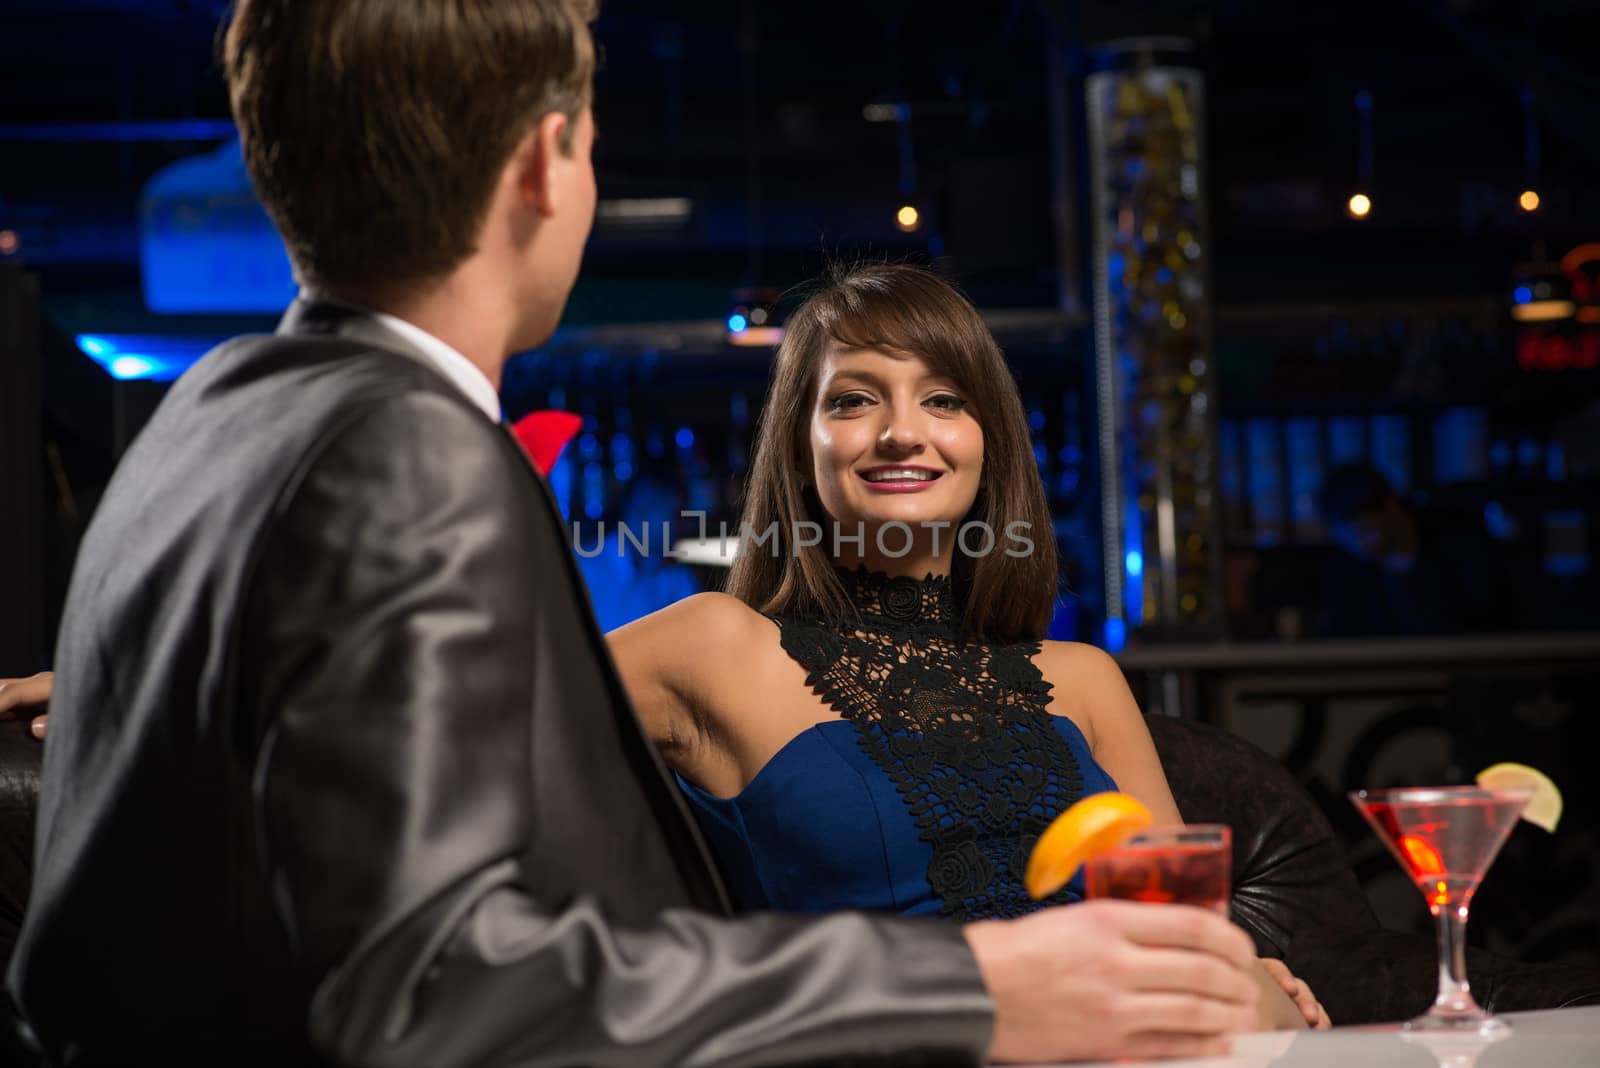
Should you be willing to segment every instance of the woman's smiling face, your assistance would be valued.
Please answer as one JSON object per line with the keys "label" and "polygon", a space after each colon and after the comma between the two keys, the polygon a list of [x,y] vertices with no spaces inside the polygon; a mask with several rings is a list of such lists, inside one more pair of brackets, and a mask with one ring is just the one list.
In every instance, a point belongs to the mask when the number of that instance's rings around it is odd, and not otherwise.
{"label": "woman's smiling face", "polygon": [[[920,541],[925,523],[948,523],[952,529],[939,540],[947,546],[977,497],[984,458],[983,431],[955,380],[936,374],[923,359],[910,353],[846,347],[837,343],[831,346],[820,365],[809,433],[810,477],[825,512],[850,535],[862,523],[870,540],[884,524],[897,521],[911,526]],[[897,546],[901,539],[890,535],[885,542]]]}

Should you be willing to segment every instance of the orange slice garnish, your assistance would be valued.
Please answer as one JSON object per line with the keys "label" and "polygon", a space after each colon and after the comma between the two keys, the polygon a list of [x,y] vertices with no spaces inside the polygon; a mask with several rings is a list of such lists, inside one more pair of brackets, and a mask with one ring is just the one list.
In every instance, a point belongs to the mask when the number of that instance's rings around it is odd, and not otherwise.
{"label": "orange slice garnish", "polygon": [[1088,857],[1114,847],[1151,825],[1153,816],[1144,804],[1130,795],[1118,792],[1104,792],[1081,799],[1055,818],[1039,838],[1031,853],[1025,879],[1026,889],[1035,900],[1049,896],[1067,883]]}

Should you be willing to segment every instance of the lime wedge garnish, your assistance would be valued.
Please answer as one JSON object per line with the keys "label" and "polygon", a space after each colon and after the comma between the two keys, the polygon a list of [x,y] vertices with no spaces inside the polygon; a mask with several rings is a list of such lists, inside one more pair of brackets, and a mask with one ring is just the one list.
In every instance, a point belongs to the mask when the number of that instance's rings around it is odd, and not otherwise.
{"label": "lime wedge garnish", "polygon": [[1520,817],[1549,832],[1555,831],[1563,810],[1563,800],[1560,791],[1548,777],[1538,770],[1522,764],[1506,762],[1493,765],[1480,772],[1476,777],[1477,785],[1489,790],[1502,789],[1532,788],[1533,794]]}

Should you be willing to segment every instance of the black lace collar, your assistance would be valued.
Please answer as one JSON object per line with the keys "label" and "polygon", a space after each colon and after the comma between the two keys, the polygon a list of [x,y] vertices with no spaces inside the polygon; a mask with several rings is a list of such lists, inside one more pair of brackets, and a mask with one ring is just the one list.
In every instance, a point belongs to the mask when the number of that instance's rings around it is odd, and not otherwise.
{"label": "black lace collar", "polygon": [[855,570],[837,569],[837,573],[853,606],[863,621],[886,621],[892,623],[937,623],[955,626],[960,624],[960,608],[951,579],[947,576],[928,575],[922,579],[905,576],[893,576],[859,566]]}
{"label": "black lace collar", "polygon": [[[1082,795],[1081,769],[1046,710],[1051,688],[1033,662],[1040,642],[982,642],[969,639],[960,625],[960,601],[947,577],[893,577],[859,568],[839,573],[858,615],[850,619],[776,617],[784,650],[807,670],[807,684],[856,729],[858,743],[892,782],[909,809],[919,833],[934,849],[926,877],[946,916],[968,919],[1021,915],[1039,906],[1027,896],[1022,883],[1031,847],[1050,820]],[[1064,891],[1046,903],[1070,900]]]}

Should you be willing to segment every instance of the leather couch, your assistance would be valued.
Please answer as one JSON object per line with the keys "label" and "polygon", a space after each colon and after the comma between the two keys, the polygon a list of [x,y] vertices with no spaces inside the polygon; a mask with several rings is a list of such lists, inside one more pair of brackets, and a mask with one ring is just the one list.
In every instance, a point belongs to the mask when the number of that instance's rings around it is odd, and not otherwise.
{"label": "leather couch", "polygon": [[[1382,929],[1341,852],[1328,820],[1279,762],[1261,750],[1220,729],[1192,721],[1153,716],[1147,720],[1179,808],[1187,821],[1225,823],[1234,828],[1234,918],[1253,935],[1261,955],[1278,957],[1312,986],[1336,1024],[1400,1020],[1423,1011],[1432,1000],[1436,981],[1435,946],[1430,938]],[[41,747],[21,722],[0,722],[0,967],[10,957],[29,888]],[[1474,995],[1492,1011],[1511,1011],[1600,1002],[1600,969],[1523,963],[1469,949],[1468,969]],[[21,1063],[9,1048],[0,1036],[0,1063]]]}
{"label": "leather couch", "polygon": [[0,970],[8,962],[15,944],[30,886],[36,802],[38,794],[42,744],[31,737],[25,721],[0,721]]}

